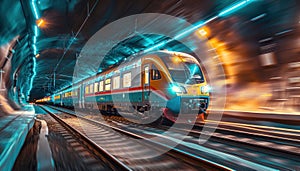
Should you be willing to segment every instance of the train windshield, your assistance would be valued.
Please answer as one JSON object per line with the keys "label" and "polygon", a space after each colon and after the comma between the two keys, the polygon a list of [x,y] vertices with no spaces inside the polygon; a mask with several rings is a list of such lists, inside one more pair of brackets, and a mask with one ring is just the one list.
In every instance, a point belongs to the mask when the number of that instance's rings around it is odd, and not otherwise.
{"label": "train windshield", "polygon": [[179,83],[188,84],[196,84],[203,83],[204,81],[204,79],[203,74],[197,61],[194,59],[190,57],[174,56],[170,56],[168,57],[164,57],[163,59],[169,70],[171,76],[174,81]]}

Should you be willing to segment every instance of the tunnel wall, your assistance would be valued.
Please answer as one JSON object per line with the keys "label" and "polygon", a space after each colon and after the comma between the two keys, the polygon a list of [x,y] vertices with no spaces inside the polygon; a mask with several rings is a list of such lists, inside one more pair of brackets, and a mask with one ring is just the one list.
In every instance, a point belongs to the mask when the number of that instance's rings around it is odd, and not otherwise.
{"label": "tunnel wall", "polygon": [[[300,112],[300,63],[300,51],[299,47],[300,33],[298,25],[289,25],[291,28],[282,28],[283,31],[277,31],[266,37],[261,37],[258,32],[254,33],[250,36],[244,36],[246,32],[250,32],[252,28],[256,25],[251,23],[247,25],[247,30],[241,26],[241,20],[235,17],[231,17],[210,25],[211,36],[209,36],[207,41],[216,51],[223,65],[226,76],[227,100],[226,109],[231,110],[267,111],[286,112]],[[285,18],[276,18],[279,20]],[[254,25],[253,27],[249,25]]]}
{"label": "tunnel wall", "polygon": [[[28,97],[30,92],[32,80],[34,75],[35,75],[34,70],[34,59],[33,55],[26,55],[29,53],[25,50],[24,52],[22,47],[19,46],[26,46],[26,41],[21,41],[17,35],[11,42],[1,46],[0,57],[0,63],[2,67],[3,73],[2,71],[1,93],[1,97],[0,99],[1,103],[0,110],[3,113],[11,113],[15,110],[21,109],[24,104],[27,104]],[[14,50],[15,48],[20,50],[16,51]]]}

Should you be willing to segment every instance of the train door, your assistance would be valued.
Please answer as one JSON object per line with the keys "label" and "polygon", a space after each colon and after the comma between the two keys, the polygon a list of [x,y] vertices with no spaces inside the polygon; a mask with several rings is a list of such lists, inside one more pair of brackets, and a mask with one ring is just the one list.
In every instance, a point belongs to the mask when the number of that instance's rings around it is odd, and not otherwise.
{"label": "train door", "polygon": [[82,104],[82,100],[83,96],[82,98],[83,95],[81,91],[82,91],[82,85],[80,85],[77,90],[78,100],[78,102],[79,108],[83,108]]}
{"label": "train door", "polygon": [[143,103],[147,103],[149,101],[150,89],[150,66],[149,64],[145,64],[144,66],[143,64],[142,79],[142,99]]}
{"label": "train door", "polygon": [[81,84],[81,91],[80,89],[81,93],[80,95],[81,97],[81,108],[85,108],[85,100],[86,86],[85,84]]}
{"label": "train door", "polygon": [[63,98],[64,94],[62,92],[60,95],[60,106],[63,106],[63,102],[64,96]]}

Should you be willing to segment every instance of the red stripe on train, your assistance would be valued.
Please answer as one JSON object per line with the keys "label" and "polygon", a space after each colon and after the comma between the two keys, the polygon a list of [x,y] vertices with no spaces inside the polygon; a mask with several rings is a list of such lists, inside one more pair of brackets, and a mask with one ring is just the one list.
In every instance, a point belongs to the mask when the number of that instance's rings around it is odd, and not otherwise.
{"label": "red stripe on train", "polygon": [[[141,87],[135,87],[131,88],[126,88],[115,90],[101,92],[97,92],[93,94],[86,94],[83,96],[88,97],[94,97],[100,95],[105,95],[115,93],[129,92],[136,91],[141,91],[144,89]],[[165,95],[162,91],[159,91],[153,87],[150,87],[151,91],[152,89],[153,91],[161,96],[166,99],[170,99],[169,97]]]}

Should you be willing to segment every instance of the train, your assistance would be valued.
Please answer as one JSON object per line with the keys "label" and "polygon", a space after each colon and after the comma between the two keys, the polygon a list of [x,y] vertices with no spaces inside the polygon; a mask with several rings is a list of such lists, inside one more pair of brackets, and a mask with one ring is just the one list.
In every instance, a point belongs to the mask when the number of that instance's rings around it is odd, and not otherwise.
{"label": "train", "polygon": [[175,122],[179,115],[188,117],[206,118],[210,99],[210,88],[204,75],[199,62],[195,57],[186,53],[163,50],[136,55],[128,58],[119,65],[106,70],[94,76],[77,83],[58,92],[50,96],[37,100],[36,103],[46,103],[64,107],[74,107],[89,110],[99,110],[103,113],[108,114],[115,114],[123,112],[137,113],[143,116],[143,118],[150,118],[155,115],[156,119],[161,119]]}

